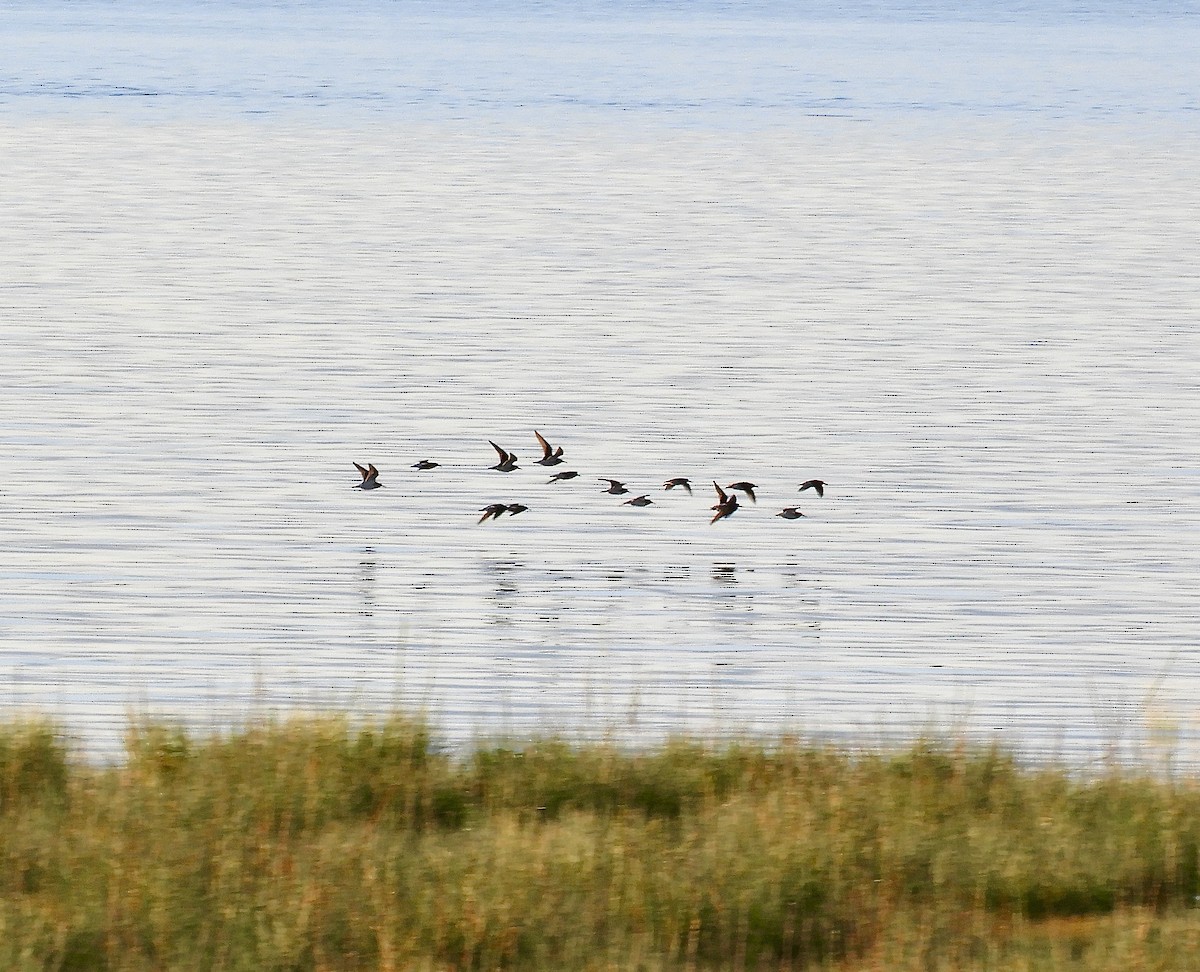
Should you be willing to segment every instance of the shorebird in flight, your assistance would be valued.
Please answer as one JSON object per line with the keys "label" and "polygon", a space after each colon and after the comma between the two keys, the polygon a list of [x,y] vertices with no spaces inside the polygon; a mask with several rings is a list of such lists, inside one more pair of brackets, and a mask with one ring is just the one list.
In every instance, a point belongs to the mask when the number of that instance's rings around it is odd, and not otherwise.
{"label": "shorebird in flight", "polygon": [[682,487],[690,496],[692,493],[691,485],[688,478],[682,477],[677,477],[669,480],[664,483],[664,490],[670,490],[676,487]]}
{"label": "shorebird in flight", "polygon": [[483,513],[478,522],[482,523],[491,518],[497,518],[508,511],[509,507],[505,504],[499,503],[492,503],[479,511]]}
{"label": "shorebird in flight", "polygon": [[563,450],[561,446],[554,448],[549,443],[539,432],[535,430],[534,434],[543,451],[543,457],[536,463],[545,466],[551,466],[559,464],[563,462]]}
{"label": "shorebird in flight", "polygon": [[731,490],[739,490],[745,493],[753,503],[756,503],[756,497],[754,492],[756,485],[746,481],[740,481],[729,485],[727,488]]}
{"label": "shorebird in flight", "polygon": [[575,471],[565,471],[553,475],[548,482],[549,483],[559,482],[569,480],[577,477],[579,473]]}
{"label": "shorebird in flight", "polygon": [[363,480],[353,488],[368,490],[379,488],[384,485],[377,481],[378,471],[373,464],[366,467],[354,462],[355,466],[361,474]]}
{"label": "shorebird in flight", "polygon": [[509,514],[514,516],[529,509],[526,505],[518,503],[514,503],[506,505],[506,509]]}
{"label": "shorebird in flight", "polygon": [[710,521],[710,525],[720,519],[730,516],[737,510],[739,505],[736,495],[732,493],[727,494],[714,480],[713,485],[716,490],[719,502],[710,508],[717,512]]}
{"label": "shorebird in flight", "polygon": [[627,493],[628,491],[624,483],[616,480],[601,477],[599,480],[610,484],[609,488],[603,492],[615,495],[619,495]]}
{"label": "shorebird in flight", "polygon": [[411,468],[422,470],[427,470],[439,467],[439,463],[425,459],[413,464]]}
{"label": "shorebird in flight", "polygon": [[510,472],[518,468],[517,463],[518,457],[514,454],[508,452],[495,443],[489,440],[489,444],[495,449],[499,457],[499,462],[495,465],[488,468],[504,472]]}
{"label": "shorebird in flight", "polygon": [[825,482],[818,479],[810,479],[802,484],[799,488],[799,492],[810,488],[814,489],[819,497],[823,497],[824,492]]}
{"label": "shorebird in flight", "polygon": [[653,505],[653,501],[646,496],[643,495],[627,501],[622,505],[630,505],[636,507],[643,507]]}
{"label": "shorebird in flight", "polygon": [[788,507],[774,515],[790,520],[793,520],[804,517],[804,514],[795,507]]}

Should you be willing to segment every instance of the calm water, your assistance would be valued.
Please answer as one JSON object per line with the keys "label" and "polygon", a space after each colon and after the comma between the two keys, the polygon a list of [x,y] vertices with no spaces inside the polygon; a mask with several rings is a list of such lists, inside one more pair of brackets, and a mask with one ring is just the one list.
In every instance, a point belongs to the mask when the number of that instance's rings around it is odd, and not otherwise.
{"label": "calm water", "polygon": [[[751,5],[216,4],[13,4],[0,11],[0,327],[0,694],[7,707],[51,712],[98,752],[112,749],[130,715],[167,714],[209,726],[291,708],[423,706],[450,737],[564,728],[651,739],[669,731],[789,730],[862,740],[946,727],[1078,759],[1169,744],[1189,761],[1200,757],[1200,468],[1196,434],[1200,400],[1200,133],[1191,53],[1200,48],[1198,8],[969,6]],[[759,502],[710,527],[711,480],[759,483]],[[621,478],[656,504],[638,511],[601,492],[599,477]],[[567,466],[536,466],[535,428],[566,449]],[[477,510],[493,501],[527,503],[529,512],[480,527]],[[386,489],[358,492],[352,460],[377,464]],[[488,438],[520,454],[522,469],[500,475]],[[677,474],[697,482],[695,497],[660,490]],[[796,488],[814,475],[831,483],[823,500]],[[808,516],[791,523],[772,514],[797,502]],[[546,484],[558,468],[581,471],[575,482]]]}

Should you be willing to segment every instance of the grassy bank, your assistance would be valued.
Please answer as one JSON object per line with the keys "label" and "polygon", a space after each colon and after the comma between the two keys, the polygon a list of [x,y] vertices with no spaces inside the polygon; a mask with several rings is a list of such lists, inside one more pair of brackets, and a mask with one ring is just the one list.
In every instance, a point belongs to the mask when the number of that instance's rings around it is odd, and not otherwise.
{"label": "grassy bank", "polygon": [[219,739],[198,739],[167,727],[141,727],[130,731],[127,760],[112,768],[74,761],[50,726],[24,725],[0,729],[0,968],[7,970],[641,969],[1054,970],[1196,969],[1200,945],[1200,785],[1117,771],[1083,781],[1061,770],[1023,768],[1001,752],[930,744],[865,754],[788,743],[710,747],[680,741],[643,752],[545,741],[521,749],[483,748],[459,760],[440,754],[422,725],[400,719],[362,729],[330,718],[256,727]]}

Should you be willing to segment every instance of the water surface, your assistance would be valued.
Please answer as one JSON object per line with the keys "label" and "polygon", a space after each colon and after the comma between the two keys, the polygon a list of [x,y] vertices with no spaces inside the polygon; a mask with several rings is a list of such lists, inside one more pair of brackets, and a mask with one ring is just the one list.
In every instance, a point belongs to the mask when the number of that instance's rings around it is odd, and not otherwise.
{"label": "water surface", "polygon": [[[1196,137],[1181,51],[1197,22],[1185,8],[1135,21],[1119,6],[1072,12],[827,6],[799,21],[783,7],[563,7],[452,10],[423,6],[113,5],[9,7],[1,117],[1,416],[0,658],[9,705],[52,712],[99,751],[111,746],[130,715],[166,713],[208,726],[290,708],[423,706],[449,737],[563,728],[649,739],[671,731],[792,731],[863,740],[947,727],[1076,758],[1170,742],[1186,756],[1196,745],[1200,474],[1194,434],[1200,372]],[[757,482],[759,502],[710,527],[713,480]],[[536,458],[535,427],[563,448],[579,480],[550,486]],[[609,475],[656,500],[642,511],[600,492]],[[479,526],[477,510],[493,501],[527,503],[528,513]],[[385,489],[358,492],[352,460],[378,464]],[[490,438],[523,457],[517,473],[493,473]],[[693,498],[660,487],[677,474],[697,482]],[[831,483],[824,500],[796,488],[815,475]],[[808,515],[791,523],[772,514],[795,503]]]}

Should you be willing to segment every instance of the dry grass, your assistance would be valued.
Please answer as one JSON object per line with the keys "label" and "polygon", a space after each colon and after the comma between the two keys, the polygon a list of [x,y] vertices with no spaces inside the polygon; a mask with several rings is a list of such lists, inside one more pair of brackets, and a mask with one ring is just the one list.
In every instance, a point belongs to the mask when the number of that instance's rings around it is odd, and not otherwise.
{"label": "dry grass", "polygon": [[200,739],[163,725],[134,727],[121,765],[100,768],[72,759],[52,727],[32,723],[0,729],[0,968],[15,970],[701,969],[974,970],[1194,970],[1200,948],[1200,786],[1113,769],[1101,778],[1079,779],[1062,769],[1026,769],[998,750],[923,743],[899,751],[860,753],[788,742],[710,747],[682,740],[642,752],[546,740],[515,749],[483,748],[457,761],[438,751],[424,725],[401,718],[363,728],[330,718],[256,726],[219,739]]}

